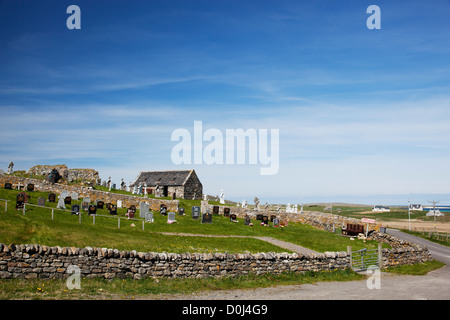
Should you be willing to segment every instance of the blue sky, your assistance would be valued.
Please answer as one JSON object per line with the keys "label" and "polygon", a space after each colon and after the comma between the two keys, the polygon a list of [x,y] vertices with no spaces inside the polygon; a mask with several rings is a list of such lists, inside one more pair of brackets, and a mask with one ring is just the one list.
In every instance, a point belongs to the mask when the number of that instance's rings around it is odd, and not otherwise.
{"label": "blue sky", "polygon": [[[27,170],[35,164],[65,164],[71,168],[95,168],[104,179],[133,181],[141,170],[196,169],[206,193],[216,195],[223,189],[227,198],[240,201],[258,196],[262,202],[355,201],[360,200],[370,204],[371,195],[378,202],[393,200],[388,195],[399,194],[417,201],[426,200],[429,193],[449,202],[450,148],[450,1],[302,1],[0,1],[0,168],[6,171],[9,162],[14,161],[16,170]],[[178,128],[193,130],[194,121],[202,121],[204,129],[280,129],[280,162],[278,174],[271,176],[260,176],[260,165],[174,165],[171,160],[171,133]],[[81,30],[68,30],[66,8],[74,3],[81,8]],[[381,30],[368,30],[366,8],[373,3],[381,8]]]}

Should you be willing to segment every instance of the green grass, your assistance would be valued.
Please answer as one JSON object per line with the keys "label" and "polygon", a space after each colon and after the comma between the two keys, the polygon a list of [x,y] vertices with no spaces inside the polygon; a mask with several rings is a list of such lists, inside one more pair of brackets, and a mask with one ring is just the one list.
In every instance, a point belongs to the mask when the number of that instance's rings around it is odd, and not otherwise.
{"label": "green grass", "polygon": [[[121,250],[130,250],[160,252],[227,252],[234,253],[247,251],[252,253],[261,252],[285,252],[289,250],[252,238],[214,237],[195,237],[164,235],[160,232],[199,234],[213,235],[262,236],[271,237],[300,245],[319,252],[330,251],[346,251],[347,246],[351,246],[355,250],[365,248],[375,248],[377,243],[373,241],[350,241],[350,239],[298,223],[291,223],[283,229],[270,227],[262,227],[254,220],[254,227],[245,226],[242,220],[238,223],[231,223],[228,218],[221,216],[213,216],[213,224],[201,224],[199,220],[193,220],[189,213],[185,216],[177,216],[177,224],[166,224],[167,217],[154,213],[155,223],[146,223],[144,232],[141,221],[121,220],[121,228],[117,228],[117,219],[97,216],[94,225],[91,217],[83,215],[81,224],[79,224],[78,216],[72,215],[68,212],[55,211],[53,221],[51,217],[51,210],[29,206],[25,216],[19,211],[14,208],[17,190],[0,189],[0,198],[9,199],[8,211],[4,213],[3,206],[4,202],[0,202],[0,242],[7,243],[36,243],[52,246],[70,246],[83,247],[88,246],[114,248]],[[48,192],[28,192],[31,196],[30,203],[36,205],[38,197],[47,198]],[[180,205],[185,206],[186,211],[190,212],[190,205],[201,200],[181,200]],[[107,209],[98,210],[98,214],[109,215]],[[124,217],[126,209],[118,209],[118,215]],[[47,203],[48,207],[56,208],[56,203]],[[137,226],[131,228],[131,222]]]}
{"label": "green grass", "polygon": [[148,278],[139,280],[125,279],[118,279],[108,280],[97,278],[81,278],[81,289],[67,290],[66,280],[55,279],[47,280],[39,280],[35,279],[29,280],[18,279],[0,280],[0,300],[23,299],[56,299],[61,300],[84,299],[140,299],[145,297],[164,294],[189,294],[197,292],[219,290],[228,290],[271,287],[281,285],[307,284],[322,281],[346,281],[361,280],[366,277],[349,270],[340,270],[328,272],[284,273],[280,275],[263,274],[259,275],[253,274],[236,277],[210,278],[204,279],[169,279],[165,278],[157,279]]}
{"label": "green grass", "polygon": [[432,232],[430,236],[430,232],[426,232],[424,233],[415,231],[411,231],[404,229],[400,230],[405,233],[406,233],[422,238],[445,246],[450,247],[450,242],[448,242],[444,240],[442,240],[442,236],[436,236],[436,234]]}
{"label": "green grass", "polygon": [[383,270],[385,272],[386,272],[405,275],[424,275],[431,271],[438,269],[444,266],[445,266],[445,264],[436,260],[431,260],[433,261],[427,261],[427,262],[410,265],[393,266]]}

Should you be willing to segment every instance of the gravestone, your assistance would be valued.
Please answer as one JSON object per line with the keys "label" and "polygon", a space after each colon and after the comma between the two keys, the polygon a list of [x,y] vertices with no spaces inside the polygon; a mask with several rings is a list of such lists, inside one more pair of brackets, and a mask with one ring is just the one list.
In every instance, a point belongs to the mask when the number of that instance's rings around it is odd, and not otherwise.
{"label": "gravestone", "polygon": [[111,203],[107,203],[106,205],[106,209],[109,210],[111,209],[112,204]]}
{"label": "gravestone", "polygon": [[151,223],[155,222],[153,220],[153,212],[147,212],[145,216],[145,222],[149,222]]}
{"label": "gravestone", "polygon": [[98,200],[96,204],[97,205],[97,209],[103,209],[104,207],[104,202],[102,200]]}
{"label": "gravestone", "polygon": [[257,214],[256,216],[256,220],[258,220],[262,221],[263,219],[263,215],[261,214]]}
{"label": "gravestone", "polygon": [[182,216],[185,215],[185,208],[181,207],[179,207],[178,210],[178,214]]}
{"label": "gravestone", "polygon": [[273,227],[279,227],[280,223],[280,220],[278,218],[274,218],[272,222],[273,222]]}
{"label": "gravestone", "polygon": [[160,207],[160,214],[163,215],[167,215],[167,206],[165,204],[161,204]]}
{"label": "gravestone", "polygon": [[8,182],[6,184],[5,182],[4,188],[7,189],[11,190],[12,188],[12,184]]}
{"label": "gravestone", "polygon": [[82,202],[81,206],[83,210],[88,211],[89,205],[89,203],[87,202]]}
{"label": "gravestone", "polygon": [[209,211],[207,212],[202,214],[201,224],[202,223],[212,223],[212,215]]}
{"label": "gravestone", "polygon": [[127,209],[133,211],[135,214],[136,210],[136,206],[134,205],[132,205]]}
{"label": "gravestone", "polygon": [[224,217],[229,217],[230,215],[230,209],[231,208],[227,207],[225,208],[224,209]]}
{"label": "gravestone", "polygon": [[19,193],[16,197],[16,209],[23,209],[25,201],[25,195],[23,193]]}
{"label": "gravestone", "polygon": [[200,217],[200,207],[198,206],[193,206],[192,209],[192,217],[194,220],[198,220]]}
{"label": "gravestone", "polygon": [[115,205],[111,205],[108,210],[109,210],[110,215],[117,215],[117,207]]}
{"label": "gravestone", "polygon": [[90,201],[90,197],[84,197],[83,200],[83,202],[87,202],[88,204],[92,201]]}
{"label": "gravestone", "polygon": [[236,214],[231,214],[230,217],[230,221],[232,222],[236,222],[237,221],[237,217]]}
{"label": "gravestone", "polygon": [[268,216],[263,216],[262,218],[262,222],[267,225],[269,224],[269,221]]}
{"label": "gravestone", "polygon": [[71,212],[72,210],[71,214],[74,215],[78,215],[80,211],[80,206],[77,204],[75,204],[71,206]]}
{"label": "gravestone", "polygon": [[246,216],[244,219],[244,224],[246,225],[250,225],[251,221],[250,217]]}
{"label": "gravestone", "polygon": [[169,223],[176,221],[176,216],[175,212],[168,212],[168,216],[167,221]]}
{"label": "gravestone", "polygon": [[276,215],[271,215],[270,217],[270,221],[273,222],[273,221],[276,217]]}
{"label": "gravestone", "polygon": [[122,200],[118,199],[120,200],[117,200],[117,208],[122,208]]}
{"label": "gravestone", "polygon": [[69,196],[68,196],[64,198],[64,203],[68,205],[71,205],[71,200],[73,199]]}
{"label": "gravestone", "polygon": [[54,193],[50,193],[48,196],[48,201],[54,203],[56,200],[56,194]]}
{"label": "gravestone", "polygon": [[73,200],[78,200],[79,195],[78,194],[77,192],[72,192],[70,195]]}
{"label": "gravestone", "polygon": [[45,198],[41,197],[39,197],[38,200],[38,205],[41,206],[45,206],[46,200]]}
{"label": "gravestone", "polygon": [[34,191],[35,186],[33,185],[35,184],[28,184],[27,187],[27,191],[31,192]]}
{"label": "gravestone", "polygon": [[63,190],[60,195],[61,198],[64,198],[70,196],[69,192],[67,190]]}
{"label": "gravestone", "polygon": [[145,218],[146,214],[149,212],[150,206],[148,203],[141,201],[140,204],[140,215],[139,213],[140,218]]}
{"label": "gravestone", "polygon": [[97,207],[94,205],[89,205],[88,210],[88,214],[91,215],[95,215],[97,210]]}
{"label": "gravestone", "polygon": [[219,213],[219,206],[213,206],[213,214],[214,214],[218,215]]}
{"label": "gravestone", "polygon": [[65,204],[64,198],[63,200],[62,198],[58,200],[57,208],[60,209],[66,209]]}

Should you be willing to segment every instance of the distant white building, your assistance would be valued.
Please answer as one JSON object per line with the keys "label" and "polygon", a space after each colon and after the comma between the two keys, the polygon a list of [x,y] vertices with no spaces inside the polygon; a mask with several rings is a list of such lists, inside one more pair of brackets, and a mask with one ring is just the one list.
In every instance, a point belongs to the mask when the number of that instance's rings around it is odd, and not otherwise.
{"label": "distant white building", "polygon": [[415,211],[423,211],[423,206],[420,204],[410,204],[409,209]]}
{"label": "distant white building", "polygon": [[444,216],[444,214],[439,211],[441,210],[437,209],[434,209],[436,210],[431,209],[426,215],[427,216]]}
{"label": "distant white building", "polygon": [[372,210],[372,212],[388,212],[390,211],[390,207],[379,205],[375,205]]}

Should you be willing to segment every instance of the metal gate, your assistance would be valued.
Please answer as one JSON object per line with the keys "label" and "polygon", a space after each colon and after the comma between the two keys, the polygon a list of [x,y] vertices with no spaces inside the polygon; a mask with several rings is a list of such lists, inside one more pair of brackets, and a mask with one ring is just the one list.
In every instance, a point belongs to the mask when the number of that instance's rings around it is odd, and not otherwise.
{"label": "metal gate", "polygon": [[365,248],[360,250],[352,252],[351,253],[351,265],[353,270],[356,271],[363,271],[367,270],[370,266],[376,266],[380,269],[379,260],[380,262],[379,255],[379,250],[377,249],[369,249]]}

